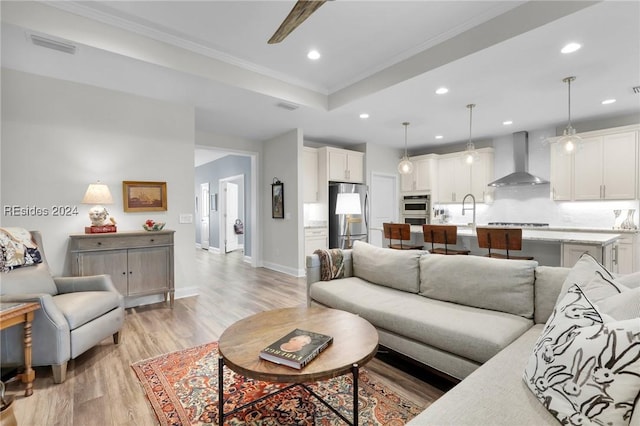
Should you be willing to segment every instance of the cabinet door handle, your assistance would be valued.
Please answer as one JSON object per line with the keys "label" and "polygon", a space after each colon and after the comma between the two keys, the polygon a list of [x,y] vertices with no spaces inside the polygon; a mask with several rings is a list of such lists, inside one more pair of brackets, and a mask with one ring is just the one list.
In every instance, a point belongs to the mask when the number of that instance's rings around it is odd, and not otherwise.
{"label": "cabinet door handle", "polygon": [[124,271],[123,270],[122,275],[126,275],[126,272]]}
{"label": "cabinet door handle", "polygon": [[151,243],[155,242],[155,239],[151,238],[153,239],[150,239],[150,242],[153,242]]}
{"label": "cabinet door handle", "polygon": [[102,242],[97,242],[97,245],[100,246],[102,245]]}
{"label": "cabinet door handle", "polygon": [[606,197],[606,185],[603,184],[602,187],[602,199],[605,199]]}

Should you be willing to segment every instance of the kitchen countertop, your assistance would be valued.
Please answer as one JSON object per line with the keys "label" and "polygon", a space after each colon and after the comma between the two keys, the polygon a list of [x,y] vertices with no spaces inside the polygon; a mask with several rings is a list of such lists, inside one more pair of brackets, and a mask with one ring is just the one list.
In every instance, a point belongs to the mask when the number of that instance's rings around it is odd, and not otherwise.
{"label": "kitchen countertop", "polygon": [[[586,232],[581,232],[576,230],[568,231],[546,228],[523,228],[523,241],[530,241],[583,244],[598,245],[606,246],[615,242],[620,238],[620,233],[616,231],[614,232],[596,232],[592,231]],[[476,238],[476,233],[470,226],[458,227],[458,236]],[[418,233],[422,234],[422,226],[411,226],[411,233]]]}

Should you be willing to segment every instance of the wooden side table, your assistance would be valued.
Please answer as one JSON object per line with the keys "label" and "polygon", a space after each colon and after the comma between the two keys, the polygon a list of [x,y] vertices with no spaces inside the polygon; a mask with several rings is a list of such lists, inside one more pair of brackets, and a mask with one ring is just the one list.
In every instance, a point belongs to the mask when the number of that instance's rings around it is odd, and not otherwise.
{"label": "wooden side table", "polygon": [[16,377],[26,383],[25,396],[29,396],[33,394],[33,382],[35,378],[35,373],[31,366],[32,360],[32,350],[31,323],[34,317],[34,311],[40,308],[40,304],[35,302],[13,303],[8,303],[2,302],[0,305],[0,330],[19,324],[24,323],[24,345],[25,371]]}

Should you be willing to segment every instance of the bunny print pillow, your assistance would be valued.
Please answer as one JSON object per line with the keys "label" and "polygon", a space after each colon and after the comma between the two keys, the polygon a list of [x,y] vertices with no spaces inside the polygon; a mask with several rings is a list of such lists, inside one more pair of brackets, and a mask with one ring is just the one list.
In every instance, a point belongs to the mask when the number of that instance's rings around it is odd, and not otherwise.
{"label": "bunny print pillow", "polygon": [[523,380],[547,410],[563,424],[576,425],[629,425],[635,400],[640,392],[640,318],[617,321],[599,312],[584,294],[578,285],[573,285],[555,308],[537,341],[524,373]]}

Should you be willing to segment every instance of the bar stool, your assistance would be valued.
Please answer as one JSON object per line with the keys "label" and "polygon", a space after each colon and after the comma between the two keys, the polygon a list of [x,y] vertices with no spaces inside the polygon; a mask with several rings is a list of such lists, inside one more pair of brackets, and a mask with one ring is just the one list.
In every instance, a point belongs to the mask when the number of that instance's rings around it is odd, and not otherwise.
{"label": "bar stool", "polygon": [[[530,256],[512,256],[509,251],[518,251],[522,249],[522,228],[486,228],[478,227],[476,230],[479,248],[487,248],[489,252],[486,257],[521,260],[533,260],[534,258]],[[505,250],[507,254],[493,253],[491,249]]]}
{"label": "bar stool", "polygon": [[[422,249],[422,246],[419,246],[410,244],[411,236],[410,225],[402,223],[383,223],[384,237],[390,241],[388,247],[392,249],[405,250]],[[393,243],[393,240],[398,240],[400,243]]]}
{"label": "bar stool", "polygon": [[[471,252],[468,250],[457,250],[448,248],[448,244],[455,245],[457,242],[457,226],[453,225],[422,225],[423,230],[424,240],[427,243],[431,243],[430,253],[449,255],[467,255]],[[433,243],[444,244],[444,248],[435,248]]]}

